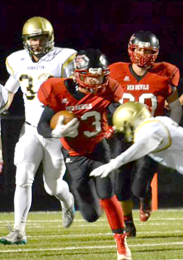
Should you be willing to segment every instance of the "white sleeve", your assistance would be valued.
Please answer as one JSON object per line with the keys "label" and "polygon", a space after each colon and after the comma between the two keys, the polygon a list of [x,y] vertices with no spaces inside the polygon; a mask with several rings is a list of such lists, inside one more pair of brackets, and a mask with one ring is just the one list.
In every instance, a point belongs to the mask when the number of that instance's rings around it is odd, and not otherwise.
{"label": "white sleeve", "polygon": [[19,87],[19,81],[16,81],[14,77],[12,76],[10,76],[5,84],[5,88],[10,92],[12,93],[16,93]]}
{"label": "white sleeve", "polygon": [[151,135],[153,136],[139,140],[136,142],[124,152],[113,160],[112,161],[112,162],[115,166],[116,169],[125,164],[129,162],[137,160],[146,155],[147,155],[158,147],[162,140],[162,137],[159,136],[155,134]]}
{"label": "white sleeve", "polygon": [[6,102],[7,104],[8,98],[8,92],[6,88],[0,84],[0,107],[1,109],[4,105],[5,107]]}
{"label": "white sleeve", "polygon": [[[70,49],[69,52],[69,58],[67,52],[66,51],[67,56],[67,58],[64,62],[62,66],[62,77],[67,78],[72,76],[73,74],[74,69],[74,65],[73,61],[76,55],[76,51],[72,49]],[[67,49],[64,50],[67,51],[69,50]]]}

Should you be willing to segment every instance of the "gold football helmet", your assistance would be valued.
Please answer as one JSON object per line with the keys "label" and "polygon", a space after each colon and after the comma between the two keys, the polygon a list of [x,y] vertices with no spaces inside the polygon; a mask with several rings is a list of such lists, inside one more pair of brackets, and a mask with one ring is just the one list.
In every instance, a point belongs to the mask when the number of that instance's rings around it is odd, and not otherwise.
{"label": "gold football helmet", "polygon": [[130,101],[128,102],[123,104],[118,107],[114,113],[113,116],[112,120],[113,124],[115,127],[116,132],[120,132],[124,133],[125,137],[128,141],[132,141],[133,139],[133,133],[134,131],[139,125],[141,123],[146,119],[151,117],[151,114],[147,107],[144,104],[132,101]]}
{"label": "gold football helmet", "polygon": [[[31,57],[34,56],[34,55],[39,57],[40,58],[43,56],[53,48],[54,44],[54,31],[52,26],[50,22],[46,19],[42,17],[33,17],[28,20],[25,23],[23,27],[22,33],[23,43],[24,48],[28,51]],[[46,35],[48,36],[44,47],[43,45],[42,48],[40,52],[35,52],[29,42],[29,39],[38,36],[43,36],[41,35]]]}

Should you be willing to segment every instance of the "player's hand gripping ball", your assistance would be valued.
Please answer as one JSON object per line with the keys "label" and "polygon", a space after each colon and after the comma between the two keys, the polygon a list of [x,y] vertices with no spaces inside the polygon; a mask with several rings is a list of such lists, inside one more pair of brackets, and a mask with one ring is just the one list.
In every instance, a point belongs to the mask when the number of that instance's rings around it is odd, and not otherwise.
{"label": "player's hand gripping ball", "polygon": [[71,111],[60,111],[55,114],[53,116],[50,121],[50,127],[53,129],[55,129],[56,126],[59,118],[60,116],[64,116],[63,124],[65,125],[66,124],[72,120],[75,116],[74,115]]}

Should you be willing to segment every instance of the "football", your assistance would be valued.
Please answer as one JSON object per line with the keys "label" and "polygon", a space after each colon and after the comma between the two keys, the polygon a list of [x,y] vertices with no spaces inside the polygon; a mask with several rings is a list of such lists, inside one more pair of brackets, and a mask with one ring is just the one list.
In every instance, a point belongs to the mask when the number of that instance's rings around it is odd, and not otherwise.
{"label": "football", "polygon": [[66,124],[70,121],[75,117],[73,113],[69,111],[60,111],[55,114],[53,116],[50,121],[50,126],[53,130],[56,126],[59,118],[59,116],[64,116],[64,119],[63,124]]}

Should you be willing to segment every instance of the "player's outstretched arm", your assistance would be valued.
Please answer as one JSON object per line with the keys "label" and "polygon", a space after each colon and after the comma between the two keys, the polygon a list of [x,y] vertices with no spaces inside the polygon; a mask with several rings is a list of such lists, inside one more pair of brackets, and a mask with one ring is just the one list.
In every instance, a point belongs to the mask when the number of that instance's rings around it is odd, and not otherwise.
{"label": "player's outstretched arm", "polygon": [[112,160],[107,164],[105,164],[97,168],[90,173],[90,176],[94,176],[97,177],[99,176],[103,178],[108,176],[112,171],[117,169],[123,165],[128,163],[129,162],[134,161],[141,158],[142,157],[149,154],[151,152],[157,148],[161,141],[160,139],[155,137],[155,135],[150,136],[152,137],[145,138],[140,140],[135,143],[124,152],[120,155],[116,157],[116,158]]}
{"label": "player's outstretched arm", "polygon": [[[1,113],[8,109],[12,103],[14,96],[16,92],[19,87],[19,81],[17,81],[11,76],[10,76],[5,84],[5,86],[0,85],[0,113]],[[4,103],[1,103],[2,99],[4,99]]]}

